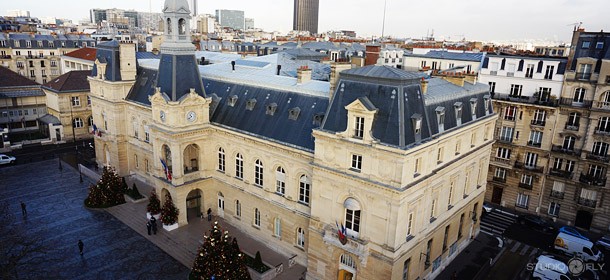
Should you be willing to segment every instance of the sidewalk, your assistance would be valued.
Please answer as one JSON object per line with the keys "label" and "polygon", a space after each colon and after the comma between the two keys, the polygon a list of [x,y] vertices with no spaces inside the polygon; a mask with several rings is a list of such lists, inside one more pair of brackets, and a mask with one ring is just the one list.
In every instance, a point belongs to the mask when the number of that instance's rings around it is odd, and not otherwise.
{"label": "sidewalk", "polygon": [[[217,221],[224,231],[228,231],[231,236],[237,238],[240,248],[246,254],[253,256],[260,251],[264,264],[265,263],[273,269],[278,265],[283,264],[283,271],[274,279],[299,279],[306,272],[306,267],[298,264],[289,267],[289,256],[285,256],[273,250],[234,227],[219,217],[214,216],[210,223],[205,219],[191,219],[188,224],[170,232],[165,231],[161,226],[157,235],[147,235],[146,226],[146,207],[148,200],[137,203],[130,202],[107,209],[109,213],[186,266],[191,268],[194,262],[197,251],[203,239],[203,235],[210,231],[213,222]],[[135,181],[138,188],[141,193],[147,195],[151,192],[151,187],[140,181]],[[126,180],[129,186],[133,185],[134,180],[130,178]]]}
{"label": "sidewalk", "polygon": [[490,260],[496,257],[500,250],[502,249],[498,247],[498,240],[494,237],[483,233],[481,233],[458,255],[454,259],[435,279],[442,280],[448,280],[452,279],[452,275],[455,271],[457,274],[457,279],[475,279],[475,277],[484,266],[489,264]]}

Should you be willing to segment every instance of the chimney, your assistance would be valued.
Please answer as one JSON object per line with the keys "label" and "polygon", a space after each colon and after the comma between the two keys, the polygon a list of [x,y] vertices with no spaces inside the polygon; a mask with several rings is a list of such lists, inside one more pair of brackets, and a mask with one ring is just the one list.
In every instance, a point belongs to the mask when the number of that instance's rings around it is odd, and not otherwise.
{"label": "chimney", "polygon": [[280,75],[281,65],[278,64],[277,66],[277,70],[276,75],[280,76],[278,75]]}
{"label": "chimney", "polygon": [[422,78],[421,81],[420,85],[421,87],[422,94],[426,94],[427,93],[428,85],[428,80],[425,80],[425,78]]}
{"label": "chimney", "polygon": [[120,43],[119,47],[120,65],[120,74],[122,80],[135,80],[137,71],[136,66],[136,47],[134,43]]}
{"label": "chimney", "polygon": [[455,85],[462,87],[464,86],[465,76],[461,73],[451,72],[447,72],[446,74],[441,76],[443,79]]}
{"label": "chimney", "polygon": [[159,54],[159,50],[157,48],[153,48],[151,52],[155,55],[158,55]]}
{"label": "chimney", "polygon": [[236,62],[235,61],[231,61],[232,69],[233,72],[235,72],[235,66]]}
{"label": "chimney", "polygon": [[297,71],[297,84],[301,84],[309,82],[311,79],[311,69],[310,69],[306,66],[301,66]]}
{"label": "chimney", "polygon": [[377,63],[377,62],[379,58],[381,47],[380,45],[367,45],[366,47],[365,62],[365,66],[378,64]]}
{"label": "chimney", "polygon": [[352,64],[348,62],[332,62],[331,65],[330,82],[329,101],[332,100],[333,95],[336,89],[340,76],[340,72],[347,70],[352,68]]}
{"label": "chimney", "polygon": [[465,81],[471,84],[476,84],[477,82],[477,76],[476,72],[472,72],[465,74]]}

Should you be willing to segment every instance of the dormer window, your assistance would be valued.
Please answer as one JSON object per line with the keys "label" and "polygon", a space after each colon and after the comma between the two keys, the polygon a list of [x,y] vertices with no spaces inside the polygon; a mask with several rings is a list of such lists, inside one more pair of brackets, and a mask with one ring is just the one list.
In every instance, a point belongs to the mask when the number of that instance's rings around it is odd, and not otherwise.
{"label": "dormer window", "polygon": [[39,48],[42,48],[43,46],[43,42],[42,41],[38,41],[37,43]]}
{"label": "dormer window", "polygon": [[364,118],[362,117],[356,117],[355,120],[355,124],[354,137],[360,139],[362,139],[364,135]]}
{"label": "dormer window", "polygon": [[252,98],[253,99],[248,100],[246,104],[246,110],[252,111],[254,108],[256,103],[256,99]]}
{"label": "dormer window", "polygon": [[289,110],[289,119],[292,120],[297,120],[300,113],[301,109],[297,107],[296,107]]}
{"label": "dormer window", "polygon": [[462,124],[462,102],[456,102],[455,104],[454,102],[454,106],[456,121],[458,126]]}
{"label": "dormer window", "polygon": [[484,100],[485,114],[487,115],[491,114],[490,107],[490,95],[484,95]]}
{"label": "dormer window", "polygon": [[476,111],[477,99],[475,98],[471,98],[470,101],[471,110],[472,120],[476,120]]}
{"label": "dormer window", "polygon": [[438,127],[439,133],[443,132],[444,131],[445,113],[445,108],[441,106],[440,106],[436,108],[435,112],[436,112]]}
{"label": "dormer window", "polygon": [[313,124],[316,125],[321,125],[322,122],[324,118],[324,113],[318,113],[314,115],[313,120]]}
{"label": "dormer window", "polygon": [[232,95],[234,96],[229,97],[228,101],[228,105],[232,107],[234,107],[238,99],[238,96],[236,95]]}
{"label": "dormer window", "polygon": [[276,103],[272,103],[268,105],[267,104],[266,110],[266,114],[269,115],[273,116],[277,108],[277,104]]}

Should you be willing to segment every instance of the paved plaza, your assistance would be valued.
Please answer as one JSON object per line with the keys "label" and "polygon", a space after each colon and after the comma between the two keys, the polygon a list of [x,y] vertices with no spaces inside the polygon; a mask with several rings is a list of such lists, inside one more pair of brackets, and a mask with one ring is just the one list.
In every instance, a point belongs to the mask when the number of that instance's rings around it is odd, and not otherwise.
{"label": "paved plaza", "polygon": [[[83,202],[87,195],[87,187],[91,182],[86,179],[84,183],[79,183],[79,175],[76,170],[64,163],[62,172],[58,169],[58,160],[49,160],[27,164],[0,167],[0,203],[8,203],[10,212],[15,218],[12,224],[5,224],[0,226],[21,228],[25,238],[40,238],[44,253],[30,253],[18,267],[15,277],[22,279],[186,279],[189,269],[104,210],[92,210],[84,207]],[[79,255],[77,243],[80,238],[84,243],[84,255]],[[23,218],[20,205],[21,200],[27,205],[27,217]],[[7,236],[0,236],[5,241]]]}

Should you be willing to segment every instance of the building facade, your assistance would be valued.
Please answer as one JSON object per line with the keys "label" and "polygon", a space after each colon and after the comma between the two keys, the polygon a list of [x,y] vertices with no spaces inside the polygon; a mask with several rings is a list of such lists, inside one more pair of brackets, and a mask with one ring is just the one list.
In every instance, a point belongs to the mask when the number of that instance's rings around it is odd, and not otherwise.
{"label": "building facade", "polygon": [[402,65],[403,69],[411,71],[428,71],[430,72],[435,70],[440,71],[459,68],[459,70],[470,73],[473,72],[478,73],[487,53],[475,53],[455,52],[443,50],[414,49],[412,53],[406,52],[405,51]]}
{"label": "building facade", "polygon": [[[180,210],[178,224],[183,226],[210,207],[217,216],[306,267],[308,279],[408,279],[435,277],[477,234],[496,117],[486,85],[478,84],[464,76],[423,80],[420,74],[383,66],[370,66],[344,71],[330,83],[311,80],[311,69],[299,69],[297,79],[276,75],[276,58],[260,57],[198,66],[187,26],[190,16],[187,1],[166,1],[164,18],[169,19],[160,59],[142,59],[136,65],[133,47],[125,43],[111,42],[100,44],[90,82],[93,120],[98,130],[95,135],[97,163],[115,167],[120,175],[130,175],[152,184],[164,202],[169,196]],[[338,223],[346,228],[346,238],[340,238],[337,234]],[[172,60],[182,66],[178,74]]]}
{"label": "building facade", "polygon": [[293,28],[293,30],[304,31],[309,31],[312,35],[318,33],[318,27],[319,5],[319,0],[294,0]]}
{"label": "building facade", "polygon": [[216,19],[220,26],[224,27],[228,27],[237,30],[245,30],[245,20],[244,11],[236,10],[226,10],[222,9],[220,10],[216,10]]}
{"label": "building facade", "polygon": [[94,48],[85,47],[65,54],[60,57],[61,63],[60,62],[62,75],[71,71],[92,70],[96,56],[96,49]]}

